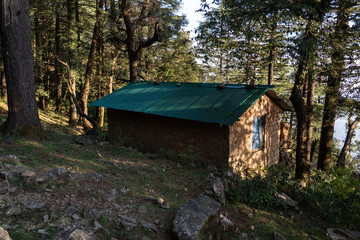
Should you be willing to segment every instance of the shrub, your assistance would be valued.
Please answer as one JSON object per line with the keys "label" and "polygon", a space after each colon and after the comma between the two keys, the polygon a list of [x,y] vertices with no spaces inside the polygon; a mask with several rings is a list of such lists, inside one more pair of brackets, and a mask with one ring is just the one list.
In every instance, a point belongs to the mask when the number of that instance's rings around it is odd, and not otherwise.
{"label": "shrub", "polygon": [[360,183],[359,179],[352,168],[347,168],[335,169],[328,174],[321,171],[313,171],[305,178],[306,186],[302,188],[297,181],[292,179],[288,169],[284,165],[278,164],[267,169],[265,176],[256,175],[251,178],[245,178],[237,177],[227,193],[228,200],[233,203],[240,202],[245,203],[253,207],[264,208],[278,206],[276,202],[273,198],[277,192],[284,192],[298,202],[302,209],[307,210],[319,216],[332,223],[340,224],[350,228],[358,228],[360,225]]}
{"label": "shrub", "polygon": [[307,183],[306,187],[297,191],[298,198],[301,204],[308,209],[317,213],[329,221],[335,221],[336,223],[345,225],[351,228],[360,226],[360,181],[353,174],[353,168],[341,168],[333,170],[328,174],[321,171],[314,171],[306,179]]}
{"label": "shrub", "polygon": [[242,202],[254,207],[262,208],[271,206],[274,202],[273,197],[276,192],[276,186],[272,182],[261,176],[257,174],[253,177],[248,179],[243,179],[239,177],[235,182],[230,188],[227,195],[230,202]]}

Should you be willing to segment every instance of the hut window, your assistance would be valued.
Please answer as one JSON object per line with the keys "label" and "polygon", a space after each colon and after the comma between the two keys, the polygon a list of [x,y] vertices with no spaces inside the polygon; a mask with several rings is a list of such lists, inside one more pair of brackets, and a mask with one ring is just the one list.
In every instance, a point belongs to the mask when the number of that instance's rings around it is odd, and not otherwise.
{"label": "hut window", "polygon": [[252,140],[252,150],[255,150],[260,148],[263,146],[262,142],[263,138],[263,134],[264,118],[264,114],[263,116],[257,117],[253,119],[253,123]]}

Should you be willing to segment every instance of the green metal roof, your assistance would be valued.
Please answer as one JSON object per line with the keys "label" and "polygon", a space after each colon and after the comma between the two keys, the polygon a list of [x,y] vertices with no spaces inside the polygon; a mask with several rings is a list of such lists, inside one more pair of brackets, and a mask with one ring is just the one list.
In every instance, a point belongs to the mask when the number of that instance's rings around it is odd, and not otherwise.
{"label": "green metal roof", "polygon": [[275,87],[268,85],[257,85],[256,88],[249,88],[245,85],[227,84],[222,90],[216,87],[220,84],[204,83],[169,83],[139,82],[130,84],[90,104],[91,105],[105,107],[113,109],[129,111],[190,120],[228,125],[232,125],[237,119],[269,89]]}

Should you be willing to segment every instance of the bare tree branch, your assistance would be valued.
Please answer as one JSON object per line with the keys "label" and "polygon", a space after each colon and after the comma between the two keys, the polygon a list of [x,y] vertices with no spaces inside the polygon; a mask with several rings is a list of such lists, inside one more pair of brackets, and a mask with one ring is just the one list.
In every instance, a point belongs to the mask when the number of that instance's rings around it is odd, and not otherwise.
{"label": "bare tree branch", "polygon": [[75,95],[71,88],[72,78],[71,74],[70,67],[67,62],[63,62],[58,58],[56,59],[62,64],[66,66],[68,74],[67,88],[74,102],[78,112],[79,112],[80,116],[86,119],[92,124],[94,129],[97,129],[98,127],[96,121],[89,116],[83,113],[83,112],[80,107],[78,103]]}

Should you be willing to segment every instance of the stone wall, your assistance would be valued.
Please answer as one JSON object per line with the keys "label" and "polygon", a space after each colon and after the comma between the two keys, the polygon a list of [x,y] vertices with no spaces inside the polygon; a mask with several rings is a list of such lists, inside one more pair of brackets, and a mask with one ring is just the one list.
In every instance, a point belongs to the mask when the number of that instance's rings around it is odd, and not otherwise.
{"label": "stone wall", "polygon": [[[278,163],[279,157],[280,120],[281,108],[272,101],[265,95],[264,95],[241,116],[239,120],[229,127],[230,147],[229,165],[236,171],[248,171],[252,172],[262,166],[266,167],[276,163]],[[265,119],[263,139],[263,147],[256,150],[251,150],[252,145],[251,141],[252,137],[252,130],[253,118],[265,115]]]}
{"label": "stone wall", "polygon": [[158,153],[161,148],[167,151],[171,151],[178,154],[190,148],[194,149],[201,157],[200,162],[206,165],[210,164],[220,167],[227,167],[229,154],[229,126],[219,126],[219,124],[207,123],[159,116],[148,114],[108,109],[108,118],[109,140],[133,147],[143,152],[150,153]]}

